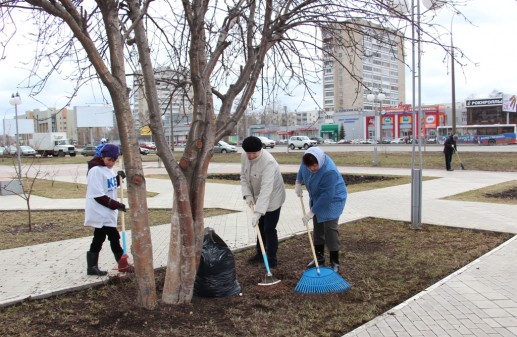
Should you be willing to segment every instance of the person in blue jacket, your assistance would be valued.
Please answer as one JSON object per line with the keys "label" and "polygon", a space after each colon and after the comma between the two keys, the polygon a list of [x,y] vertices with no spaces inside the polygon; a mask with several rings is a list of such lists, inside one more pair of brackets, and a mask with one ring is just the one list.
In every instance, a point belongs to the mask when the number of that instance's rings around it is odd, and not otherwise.
{"label": "person in blue jacket", "polygon": [[[296,177],[295,190],[298,197],[302,197],[303,193],[301,184],[305,184],[310,200],[310,209],[302,219],[305,225],[312,219],[314,227],[313,240],[317,259],[319,265],[325,265],[325,244],[329,250],[330,266],[335,272],[339,272],[339,251],[340,245],[338,227],[338,220],[344,209],[347,197],[347,190],[345,182],[332,159],[327,155],[318,147],[311,147],[304,153],[300,167]],[[306,266],[309,268],[316,266],[314,259]]]}

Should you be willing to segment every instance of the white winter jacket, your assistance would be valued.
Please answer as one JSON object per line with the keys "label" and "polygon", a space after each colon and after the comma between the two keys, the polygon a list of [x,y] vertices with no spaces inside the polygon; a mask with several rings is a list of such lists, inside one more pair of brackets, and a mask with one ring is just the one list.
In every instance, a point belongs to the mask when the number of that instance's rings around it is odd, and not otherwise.
{"label": "white winter jacket", "polygon": [[250,161],[247,157],[246,153],[242,153],[241,158],[241,170],[240,179],[243,197],[252,196],[255,203],[255,211],[263,215],[269,211],[273,211],[281,207],[285,200],[285,191],[284,182],[281,174],[279,165],[271,154],[265,150],[261,150],[261,156]]}

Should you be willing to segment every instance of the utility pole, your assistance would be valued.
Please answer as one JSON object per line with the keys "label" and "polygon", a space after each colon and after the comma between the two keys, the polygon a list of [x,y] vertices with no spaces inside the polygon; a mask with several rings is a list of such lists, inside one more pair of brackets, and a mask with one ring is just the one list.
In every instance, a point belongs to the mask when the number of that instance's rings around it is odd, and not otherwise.
{"label": "utility pole", "polygon": [[[451,69],[452,101],[452,135],[456,134],[456,114],[455,93],[455,55],[453,41],[452,26],[452,22],[453,20],[451,18],[451,30],[450,34],[451,38]],[[453,13],[453,17],[454,19],[454,15]]]}
{"label": "utility pole", "polygon": [[289,140],[288,125],[288,119],[287,110],[287,106],[284,106],[284,110],[286,122],[286,142],[287,148],[286,153],[289,153],[289,143],[288,138]]}

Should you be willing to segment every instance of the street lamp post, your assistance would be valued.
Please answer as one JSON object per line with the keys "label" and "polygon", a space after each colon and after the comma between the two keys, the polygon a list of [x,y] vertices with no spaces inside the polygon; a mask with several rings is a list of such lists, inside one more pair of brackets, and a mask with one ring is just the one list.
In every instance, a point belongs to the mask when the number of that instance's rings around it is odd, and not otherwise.
{"label": "street lamp post", "polygon": [[456,134],[456,118],[455,87],[455,57],[453,39],[453,35],[452,31],[453,21],[455,13],[451,17],[450,37],[451,59],[451,81],[452,115],[452,135]]}
{"label": "street lamp post", "polygon": [[[411,166],[411,174],[412,178],[411,185],[411,228],[420,230],[422,223],[421,219],[422,215],[422,170],[421,133],[421,68],[421,51],[420,14],[420,0],[412,0],[411,6],[412,10],[411,14],[412,18],[412,84],[413,128],[412,157]],[[418,143],[418,152],[416,152],[416,146]],[[415,99],[418,94],[418,100]],[[418,105],[418,110],[415,109]]]}
{"label": "street lamp post", "polygon": [[21,160],[20,156],[21,156],[20,152],[21,152],[19,141],[18,117],[17,112],[17,106],[21,103],[21,99],[18,93],[18,92],[15,94],[13,93],[10,100],[9,99],[9,103],[15,107],[16,138],[17,152],[17,159],[18,169],[17,176],[18,174],[18,179],[21,180],[21,174],[22,176],[21,167]]}
{"label": "street lamp post", "polygon": [[[412,149],[411,171],[412,175],[411,186],[411,229],[420,229],[422,225],[422,173],[423,169],[422,146],[422,121],[423,117],[421,97],[421,89],[422,85],[421,80],[421,31],[420,27],[421,19],[420,0],[411,0],[412,43],[412,97],[414,132],[413,136]],[[436,10],[444,6],[447,0],[422,0],[425,7],[429,10]],[[418,151],[416,151],[416,145],[418,145]],[[418,95],[418,100],[415,99]]]}
{"label": "street lamp post", "polygon": [[373,142],[374,144],[374,154],[373,165],[378,165],[377,139],[379,137],[380,133],[379,115],[382,111],[382,107],[383,101],[384,100],[386,96],[384,93],[380,92],[381,93],[375,94],[371,93],[367,95],[367,100],[371,102],[373,102],[377,99],[380,103],[379,111],[377,111],[374,107],[374,130],[375,130]]}

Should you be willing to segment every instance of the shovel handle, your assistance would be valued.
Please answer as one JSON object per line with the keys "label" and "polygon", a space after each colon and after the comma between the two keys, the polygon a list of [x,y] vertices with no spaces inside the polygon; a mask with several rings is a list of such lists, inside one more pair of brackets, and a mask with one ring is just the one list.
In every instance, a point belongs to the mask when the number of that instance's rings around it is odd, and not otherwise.
{"label": "shovel handle", "polygon": [[[122,243],[123,253],[126,254],[127,254],[126,234],[125,231],[125,217],[124,212],[119,211],[121,220],[122,234]],[[120,193],[121,203],[124,203],[124,194],[123,190],[124,188],[123,184],[124,180],[125,179],[121,178],[120,189]]]}
{"label": "shovel handle", "polygon": [[[123,205],[124,201],[124,195],[123,188],[124,190],[123,183],[124,181],[121,177],[120,191],[120,195],[121,201],[120,201]],[[121,221],[122,231],[125,231],[125,221],[124,212],[119,212],[121,215]]]}

